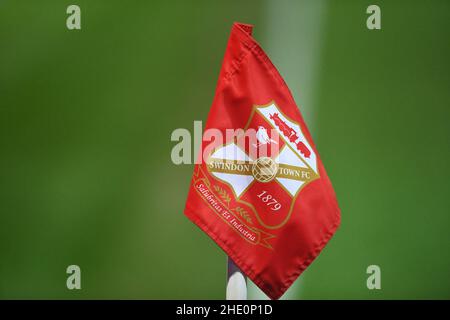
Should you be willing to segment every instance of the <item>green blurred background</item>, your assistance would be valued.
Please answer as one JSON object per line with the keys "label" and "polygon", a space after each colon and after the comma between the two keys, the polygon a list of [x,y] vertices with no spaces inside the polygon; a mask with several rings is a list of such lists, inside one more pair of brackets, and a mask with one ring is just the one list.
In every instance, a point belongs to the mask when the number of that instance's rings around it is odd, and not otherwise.
{"label": "green blurred background", "polygon": [[[255,23],[255,36],[272,59],[290,87],[304,115],[336,191],[342,212],[342,225],[330,243],[285,297],[291,299],[346,298],[450,298],[450,199],[449,195],[450,125],[450,1],[438,1],[287,1],[64,1],[0,0],[0,298],[139,298],[222,299],[225,295],[226,255],[182,214],[193,165],[177,166],[171,163],[171,132],[178,127],[192,129],[194,120],[206,120],[232,21]],[[66,288],[66,268],[75,263],[82,269],[82,289],[70,291]],[[382,30],[366,29],[366,7],[372,3],[381,6]],[[66,7],[71,4],[80,5],[82,29],[70,31],[66,29]],[[382,267],[381,290],[366,289],[366,268],[373,263]],[[250,298],[262,298],[262,294],[250,285]]]}

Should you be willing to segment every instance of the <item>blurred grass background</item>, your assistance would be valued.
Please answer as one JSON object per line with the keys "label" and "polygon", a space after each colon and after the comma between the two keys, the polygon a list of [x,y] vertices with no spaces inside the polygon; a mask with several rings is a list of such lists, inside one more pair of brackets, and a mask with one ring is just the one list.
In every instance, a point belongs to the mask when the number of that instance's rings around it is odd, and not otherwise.
{"label": "blurred grass background", "polygon": [[[289,19],[270,1],[49,1],[1,0],[0,7],[0,298],[191,298],[224,298],[226,257],[217,246],[182,215],[193,166],[174,166],[170,160],[170,133],[176,128],[192,128],[194,120],[206,120],[232,21],[255,23],[255,37],[280,69],[312,128],[313,136],[337,194],[342,213],[342,225],[333,239],[303,276],[288,298],[446,298],[450,298],[450,218],[449,182],[450,51],[450,3],[446,1],[321,1],[320,22],[302,23],[312,9],[308,1],[283,1],[283,6],[292,12]],[[366,267],[372,263],[382,267],[382,290],[369,291],[366,287]],[[82,291],[66,289],[66,266],[77,263],[82,269]],[[70,31],[65,27],[67,5],[78,4],[82,12],[82,30]],[[382,13],[382,31],[371,31],[366,28],[366,7],[378,3]],[[320,37],[320,47],[311,56],[303,52]],[[303,92],[302,82],[315,82]]]}

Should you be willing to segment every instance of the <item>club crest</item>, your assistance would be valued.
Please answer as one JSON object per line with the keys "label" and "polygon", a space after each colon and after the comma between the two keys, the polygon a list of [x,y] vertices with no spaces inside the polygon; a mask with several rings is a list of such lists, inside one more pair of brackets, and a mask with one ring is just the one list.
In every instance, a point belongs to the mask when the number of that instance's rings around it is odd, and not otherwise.
{"label": "club crest", "polygon": [[290,119],[273,102],[263,106],[254,106],[252,113],[241,135],[235,137],[221,146],[214,149],[206,160],[206,172],[203,172],[208,186],[212,184],[211,190],[222,203],[228,211],[236,213],[236,218],[251,230],[263,230],[268,232],[281,227],[288,221],[292,213],[295,201],[302,188],[319,177],[317,166],[316,154],[306,139],[302,132],[299,124]]}

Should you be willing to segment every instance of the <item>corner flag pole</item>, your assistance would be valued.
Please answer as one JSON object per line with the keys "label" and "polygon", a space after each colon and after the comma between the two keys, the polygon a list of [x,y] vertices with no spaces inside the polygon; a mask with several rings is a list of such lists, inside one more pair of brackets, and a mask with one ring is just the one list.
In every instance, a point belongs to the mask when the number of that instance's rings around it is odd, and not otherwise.
{"label": "corner flag pole", "polygon": [[240,269],[236,266],[232,260],[228,256],[227,273],[226,300],[247,300],[247,279]]}

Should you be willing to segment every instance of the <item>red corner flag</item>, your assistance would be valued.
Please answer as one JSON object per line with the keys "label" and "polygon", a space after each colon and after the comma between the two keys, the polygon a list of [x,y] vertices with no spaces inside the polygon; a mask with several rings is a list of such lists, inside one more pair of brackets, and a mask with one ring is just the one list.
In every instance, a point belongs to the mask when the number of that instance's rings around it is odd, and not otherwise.
{"label": "red corner flag", "polygon": [[340,212],[333,189],[308,130],[287,86],[275,67],[252,36],[252,26],[235,23],[228,43],[213,102],[206,125],[202,149],[202,163],[195,166],[185,210],[185,214],[217,243],[245,274],[272,299],[278,299],[317,256],[332,236],[340,223]]}

